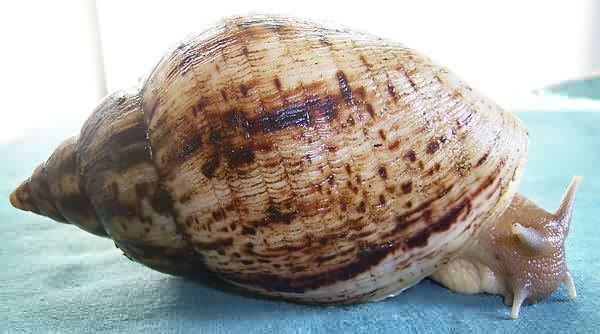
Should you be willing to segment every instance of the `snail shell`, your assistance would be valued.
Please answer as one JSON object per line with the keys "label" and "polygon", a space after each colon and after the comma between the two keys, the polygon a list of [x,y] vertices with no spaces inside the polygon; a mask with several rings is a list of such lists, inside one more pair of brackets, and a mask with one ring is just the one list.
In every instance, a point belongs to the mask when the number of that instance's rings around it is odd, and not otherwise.
{"label": "snail shell", "polygon": [[[214,29],[184,41],[161,60],[139,90],[115,93],[105,98],[84,125],[78,138],[69,139],[10,196],[14,205],[110,238],[130,258],[162,272],[191,276],[210,271],[232,283],[257,292],[303,302],[334,303],[374,300],[396,294],[438,270],[477,243],[482,232],[486,233],[511,202],[526,157],[527,131],[521,122],[447,71],[416,51],[373,36],[287,18],[251,17],[229,19]],[[441,273],[436,278],[460,291],[460,283]]]}

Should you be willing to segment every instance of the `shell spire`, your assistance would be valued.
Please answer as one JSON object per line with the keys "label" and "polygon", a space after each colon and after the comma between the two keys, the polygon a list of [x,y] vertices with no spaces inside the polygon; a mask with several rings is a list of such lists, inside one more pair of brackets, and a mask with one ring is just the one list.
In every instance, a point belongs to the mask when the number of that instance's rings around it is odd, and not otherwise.
{"label": "shell spire", "polygon": [[9,199],[12,206],[16,208],[24,211],[28,211],[32,212],[37,213],[32,201],[31,200],[31,196],[29,190],[29,178],[23,182],[10,194]]}
{"label": "shell spire", "polygon": [[81,187],[77,164],[77,137],[70,137],[58,146],[50,158],[35,169],[31,177],[20,184],[9,196],[10,203],[16,208],[45,216],[58,222],[75,225],[91,233],[101,236],[106,236],[106,232],[98,220],[88,197]]}

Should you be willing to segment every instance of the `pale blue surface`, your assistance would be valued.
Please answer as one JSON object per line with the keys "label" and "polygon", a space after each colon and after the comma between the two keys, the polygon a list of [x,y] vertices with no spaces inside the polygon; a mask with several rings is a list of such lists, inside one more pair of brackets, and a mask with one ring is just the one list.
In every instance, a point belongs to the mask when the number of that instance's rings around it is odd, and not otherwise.
{"label": "pale blue surface", "polygon": [[550,210],[556,207],[571,175],[584,175],[584,180],[577,200],[571,232],[567,242],[568,264],[573,274],[579,297],[574,303],[567,301],[566,289],[562,287],[544,302],[523,308],[518,321],[507,320],[510,312],[498,296],[484,295],[471,296],[455,294],[427,280],[395,298],[376,303],[338,307],[305,306],[241,295],[228,289],[217,288],[154,272],[124,258],[109,240],[97,238],[73,227],[57,223],[12,209],[6,199],[11,189],[29,174],[36,163],[45,159],[62,136],[48,136],[44,139],[31,139],[0,146],[0,234],[2,241],[0,252],[0,331],[19,332],[146,332],[150,331],[213,333],[306,333],[317,332],[398,333],[422,331],[429,332],[513,332],[517,330],[532,332],[597,332],[600,327],[600,251],[600,211],[598,196],[600,189],[598,170],[600,163],[600,113],[525,113],[520,115],[530,129],[530,159],[520,191]]}
{"label": "pale blue surface", "polygon": [[593,76],[583,80],[572,80],[561,82],[543,89],[543,93],[553,95],[558,95],[572,97],[595,99],[596,100],[600,99],[600,76]]}

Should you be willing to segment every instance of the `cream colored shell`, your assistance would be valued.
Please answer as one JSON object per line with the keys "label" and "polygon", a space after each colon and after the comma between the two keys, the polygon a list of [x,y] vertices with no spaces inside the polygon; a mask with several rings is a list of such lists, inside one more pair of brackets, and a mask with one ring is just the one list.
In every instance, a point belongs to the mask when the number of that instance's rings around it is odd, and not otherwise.
{"label": "cream colored shell", "polygon": [[[64,145],[60,160],[74,160],[73,166],[61,167],[80,187],[70,192],[88,206],[87,215],[74,208],[61,209],[62,196],[53,192],[47,201],[43,189],[33,195],[31,187],[23,185],[11,201],[17,206],[75,224],[85,220],[88,231],[109,235],[130,258],[161,271],[191,276],[212,272],[233,283],[263,293],[306,302],[353,302],[382,298],[413,285],[453,258],[461,248],[507,207],[526,156],[527,131],[519,121],[440,66],[411,49],[368,35],[286,18],[252,17],[231,19],[212,30],[183,42],[160,61],[139,92],[118,92],[106,98],[83,127],[80,137]],[[43,169],[32,177],[32,182],[51,172]],[[33,196],[45,206],[30,205]]]}
{"label": "cream colored shell", "polygon": [[310,301],[336,301],[380,297],[416,283],[462,246],[496,210],[507,205],[509,186],[526,155],[526,131],[514,117],[480,95],[443,68],[410,49],[373,37],[347,31],[325,29],[310,23],[270,18],[232,19],[215,30],[189,40],[164,58],[152,73],[142,92],[142,105],[156,165],[174,198],[182,232],[193,249],[204,255],[208,267],[232,281],[285,297]]}

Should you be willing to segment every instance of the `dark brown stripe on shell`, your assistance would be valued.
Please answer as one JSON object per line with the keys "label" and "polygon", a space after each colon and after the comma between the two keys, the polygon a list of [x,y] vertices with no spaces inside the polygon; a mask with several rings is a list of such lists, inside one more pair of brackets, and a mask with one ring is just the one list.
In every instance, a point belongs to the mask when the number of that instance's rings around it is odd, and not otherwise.
{"label": "dark brown stripe on shell", "polygon": [[411,248],[423,247],[427,245],[428,240],[432,233],[439,233],[448,230],[459,218],[464,211],[468,215],[471,209],[471,201],[466,197],[460,204],[454,207],[445,215],[435,223],[428,226],[416,234],[410,237],[406,242],[407,246]]}
{"label": "dark brown stripe on shell", "polygon": [[194,241],[193,244],[195,247],[201,250],[216,250],[223,249],[229,247],[233,244],[233,239],[231,238],[225,238],[227,239],[222,239],[209,242],[204,242]]}
{"label": "dark brown stripe on shell", "polygon": [[204,165],[202,167],[202,173],[208,178],[209,178],[213,177],[219,165],[219,156],[217,153],[216,155],[208,159]]}
{"label": "dark brown stripe on shell", "polygon": [[177,160],[181,162],[186,161],[189,156],[196,150],[202,147],[202,141],[201,137],[199,133],[194,133],[187,141],[183,143],[177,151],[175,156]]}
{"label": "dark brown stripe on shell", "polygon": [[488,153],[485,153],[478,161],[475,166],[476,167],[478,167],[482,165],[487,159],[489,155],[489,151]]}
{"label": "dark brown stripe on shell", "polygon": [[146,245],[142,245],[119,240],[115,240],[115,246],[123,251],[124,255],[131,260],[138,262],[158,271],[173,275],[182,275],[199,278],[212,275],[206,267],[204,257],[199,253],[187,248],[174,248]]}
{"label": "dark brown stripe on shell", "polygon": [[368,62],[364,56],[364,55],[361,54],[359,57],[364,66],[369,70],[371,69],[373,65]]}
{"label": "dark brown stripe on shell", "polygon": [[119,132],[113,133],[111,134],[110,143],[114,145],[125,146],[146,141],[146,136],[147,134],[145,126],[139,122]]}
{"label": "dark brown stripe on shell", "polygon": [[[419,216],[409,219],[407,218],[418,212],[424,212],[430,208],[433,203],[443,197],[451,191],[454,185],[451,185],[442,191],[434,198],[427,201],[401,215],[400,215],[395,218],[396,222],[396,227],[389,233],[384,236],[384,238],[395,235],[402,232],[411,225],[423,218],[423,213]],[[500,168],[498,168],[490,175],[478,186],[476,190],[465,196],[469,196],[468,198],[474,199],[486,189],[489,188],[500,172]],[[471,203],[469,199],[467,204],[464,199],[462,203],[468,205],[469,211],[471,208]],[[425,234],[421,236],[425,239]],[[413,240],[416,244],[417,239]]]}
{"label": "dark brown stripe on shell", "polygon": [[378,169],[378,173],[383,180],[387,179],[387,171],[385,166],[380,166]]}
{"label": "dark brown stripe on shell", "polygon": [[242,165],[250,164],[250,163],[254,162],[254,153],[252,149],[248,147],[242,147],[235,149],[227,151],[227,156],[229,163],[232,167],[238,167]]}
{"label": "dark brown stripe on shell", "polygon": [[267,133],[288,128],[294,126],[306,127],[307,126],[323,120],[330,120],[336,116],[336,104],[334,99],[331,96],[323,98],[308,98],[299,103],[289,105],[260,117],[258,121],[258,127],[263,133]]}
{"label": "dark brown stripe on shell", "polygon": [[344,72],[339,70],[336,74],[338,82],[338,83],[342,97],[345,103],[348,105],[354,104],[354,97],[351,90],[346,76]]}
{"label": "dark brown stripe on shell", "polygon": [[401,188],[404,194],[407,194],[411,192],[412,190],[412,181],[406,181],[408,182],[404,182],[401,186]]}
{"label": "dark brown stripe on shell", "polygon": [[112,167],[118,172],[123,172],[133,167],[143,163],[151,163],[150,158],[150,152],[146,145],[142,142],[125,147],[115,146],[114,150],[111,152],[112,158]]}
{"label": "dark brown stripe on shell", "polygon": [[386,82],[387,88],[389,94],[395,102],[396,100],[397,102],[397,95],[395,91],[395,89],[390,79],[388,78]]}
{"label": "dark brown stripe on shell", "polygon": [[242,226],[242,234],[245,235],[255,235],[256,233],[256,229],[254,227],[246,226]]}
{"label": "dark brown stripe on shell", "polygon": [[439,144],[438,142],[434,140],[429,143],[426,150],[426,153],[431,154],[435,153],[439,148]]}
{"label": "dark brown stripe on shell", "polygon": [[282,86],[279,78],[277,77],[276,76],[273,80],[274,84],[278,91],[281,91],[282,90]]}
{"label": "dark brown stripe on shell", "polygon": [[371,119],[375,119],[375,112],[371,104],[366,102],[365,107],[368,113],[371,118]]}
{"label": "dark brown stripe on shell", "polygon": [[241,92],[243,96],[248,96],[248,93],[249,89],[246,85],[242,84],[240,86],[240,92]]}
{"label": "dark brown stripe on shell", "polygon": [[247,117],[243,111],[236,109],[226,112],[223,116],[226,124],[235,130],[240,131],[248,136],[253,135],[259,132],[265,133],[269,133],[294,127],[305,127],[325,121],[331,120],[337,117],[337,111],[339,104],[339,100],[332,96],[318,97],[309,97],[297,103],[292,103],[278,109],[267,112],[260,116],[255,118]]}
{"label": "dark brown stripe on shell", "polygon": [[251,222],[252,225],[257,227],[264,226],[276,223],[283,223],[289,225],[295,218],[299,211],[295,210],[290,212],[282,212],[278,207],[270,206],[266,212],[266,216],[262,220],[256,221]]}
{"label": "dark brown stripe on shell", "polygon": [[461,116],[462,117],[457,120],[457,125],[460,127],[468,125],[472,120],[473,113],[469,113],[469,114]]}
{"label": "dark brown stripe on shell", "polygon": [[280,276],[272,274],[253,274],[231,273],[223,273],[222,275],[225,279],[230,280],[239,284],[247,285],[264,289],[268,291],[273,291],[293,293],[301,293],[312,290],[338,282],[348,280],[366,271],[380,263],[389,254],[393,252],[396,248],[393,243],[385,243],[362,248],[357,255],[357,260],[351,263],[327,272],[312,275],[300,276],[295,278]]}

